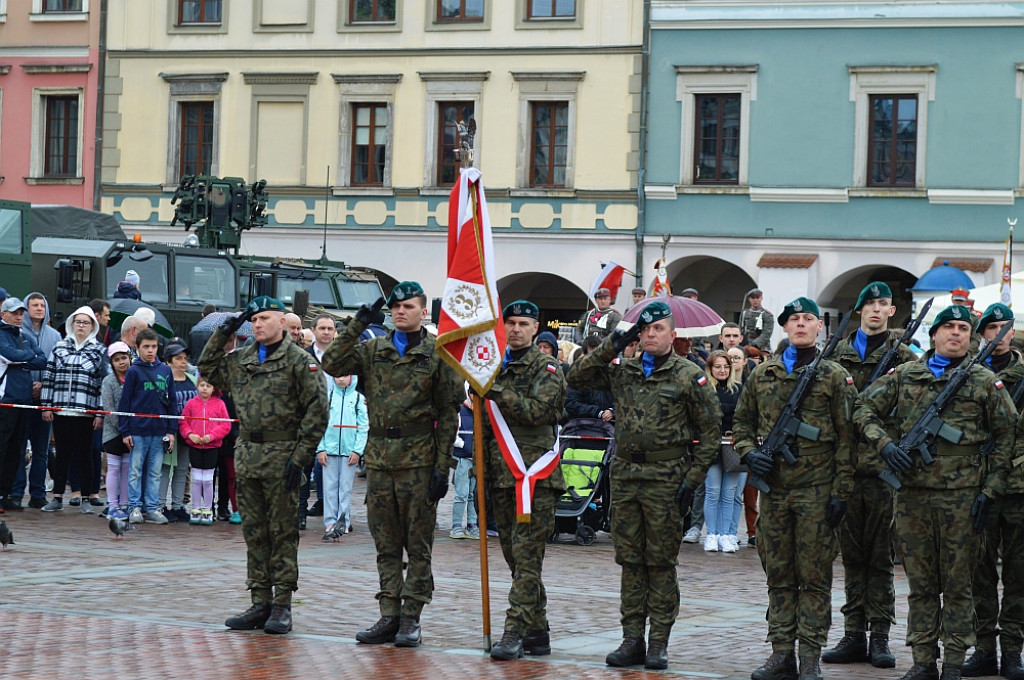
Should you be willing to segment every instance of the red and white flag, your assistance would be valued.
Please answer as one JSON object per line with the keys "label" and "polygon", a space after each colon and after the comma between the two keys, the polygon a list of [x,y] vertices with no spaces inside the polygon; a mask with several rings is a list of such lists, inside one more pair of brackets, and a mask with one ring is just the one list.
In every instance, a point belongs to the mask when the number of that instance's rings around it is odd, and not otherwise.
{"label": "red and white flag", "polygon": [[612,261],[608,261],[602,268],[599,274],[593,283],[590,290],[590,297],[593,298],[599,288],[607,288],[610,292],[611,298],[613,302],[616,300],[625,270],[624,266],[618,264]]}
{"label": "red and white flag", "polygon": [[671,291],[666,268],[665,258],[663,257],[656,262],[654,267],[657,273],[652,288],[651,297],[663,297],[671,295]]}
{"label": "red and white flag", "polygon": [[506,343],[500,303],[497,292],[491,228],[479,169],[474,168],[460,170],[460,177],[450,193],[448,223],[448,276],[442,299],[436,348],[442,358],[479,393],[484,393],[491,387],[501,368]]}

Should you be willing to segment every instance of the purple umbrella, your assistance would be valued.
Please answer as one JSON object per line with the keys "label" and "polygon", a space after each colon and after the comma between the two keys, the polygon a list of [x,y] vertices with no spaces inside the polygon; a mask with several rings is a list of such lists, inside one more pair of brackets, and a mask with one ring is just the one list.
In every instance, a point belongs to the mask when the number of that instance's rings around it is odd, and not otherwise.
{"label": "purple umbrella", "polygon": [[623,317],[623,321],[635,323],[646,306],[656,301],[664,302],[669,306],[675,321],[678,337],[704,337],[718,334],[722,326],[725,322],[716,312],[705,304],[698,301],[680,296],[668,296],[666,297],[648,298],[638,303],[629,309]]}
{"label": "purple umbrella", "polygon": [[[240,312],[233,312],[215,311],[200,319],[190,331],[207,331],[212,332],[218,328],[226,319],[237,316]],[[247,338],[253,337],[253,329],[250,321],[245,321],[237,332],[239,336]]]}

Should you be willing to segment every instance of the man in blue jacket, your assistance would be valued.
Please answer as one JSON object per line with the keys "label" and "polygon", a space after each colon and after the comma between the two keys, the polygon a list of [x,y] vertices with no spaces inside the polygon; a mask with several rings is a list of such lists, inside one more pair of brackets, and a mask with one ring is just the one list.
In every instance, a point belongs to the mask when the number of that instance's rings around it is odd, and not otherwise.
{"label": "man in blue jacket", "polygon": [[[27,405],[33,404],[32,371],[46,369],[46,357],[28,334],[22,333],[21,328],[27,308],[19,298],[7,297],[0,306],[0,403]],[[11,499],[11,490],[18,464],[21,459],[21,445],[24,437],[29,410],[16,408],[0,407],[0,498],[0,515],[5,510],[22,510],[20,499]]]}

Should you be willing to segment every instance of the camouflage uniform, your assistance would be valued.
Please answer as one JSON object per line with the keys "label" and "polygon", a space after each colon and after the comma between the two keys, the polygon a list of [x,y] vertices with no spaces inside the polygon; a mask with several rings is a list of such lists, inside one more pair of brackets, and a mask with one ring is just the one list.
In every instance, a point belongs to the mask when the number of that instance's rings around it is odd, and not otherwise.
{"label": "camouflage uniform", "polygon": [[[600,347],[569,368],[568,383],[573,388],[612,391],[617,406],[615,431],[617,453],[610,465],[611,525],[616,561],[621,567],[621,622],[625,638],[642,638],[646,621],[650,617],[650,640],[667,640],[679,610],[679,589],[676,566],[684,524],[675,496],[682,483],[696,490],[720,451],[721,413],[718,398],[704,374],[691,362],[673,354],[646,379],[640,358],[625,359],[619,364],[610,364],[617,354],[608,339]],[[694,438],[701,442],[691,448]]]}
{"label": "camouflage uniform", "polygon": [[[422,329],[420,342],[400,357],[393,343],[394,331],[360,345],[359,337],[366,326],[354,317],[323,354],[322,368],[331,375],[357,375],[365,391],[369,412],[370,430],[363,458],[367,472],[367,522],[376,545],[380,590],[377,596],[382,617],[419,616],[424,604],[431,602],[433,586],[431,554],[437,506],[426,499],[431,474],[436,468],[448,475],[449,453],[459,425],[459,405],[465,396],[461,382],[435,351],[435,338]],[[408,566],[403,579],[403,552],[407,556]]]}
{"label": "camouflage uniform", "polygon": [[[888,635],[891,624],[895,623],[895,596],[893,580],[892,538],[894,490],[877,476],[884,470],[884,462],[858,432],[851,434],[856,444],[854,484],[846,514],[839,531],[839,543],[845,575],[846,602],[842,608],[847,633],[863,633],[869,630],[874,634]],[[853,343],[856,331],[839,343],[833,357],[853,378],[856,391],[862,391],[885,352],[894,347],[899,351],[896,365],[917,360],[913,352],[899,341],[902,332],[887,331],[888,337],[882,344],[862,360]]]}
{"label": "camouflage uniform", "polygon": [[[818,442],[797,437],[798,461],[792,466],[779,459],[765,478],[772,492],[762,495],[757,523],[757,549],[768,581],[768,638],[776,652],[793,650],[796,639],[800,639],[800,657],[817,657],[827,638],[831,617],[832,564],[837,552],[836,532],[826,525],[826,508],[831,498],[848,500],[853,486],[854,460],[854,433],[851,416],[855,393],[848,373],[836,363],[824,359],[819,365],[818,376],[796,415],[808,425],[821,428]],[[788,373],[781,359],[759,365],[746,382],[734,419],[734,447],[743,456],[755,448],[770,433],[805,366]]]}
{"label": "camouflage uniform", "polygon": [[[1017,464],[1008,471],[1005,492],[995,500],[982,536],[983,550],[974,573],[972,590],[977,623],[977,649],[995,652],[997,633],[1003,654],[1021,652],[1024,641],[1024,584],[1018,576],[1003,579],[1003,595],[1001,608],[997,588],[999,581],[997,566],[1001,550],[1003,575],[1024,575],[1024,466]],[[1018,382],[1024,379],[1024,360],[1014,351],[1009,365],[997,374],[1008,393],[1012,393]],[[1024,421],[1018,419],[1013,460],[1024,455]],[[1018,412],[1023,404],[1017,403]]]}
{"label": "camouflage uniform", "polygon": [[[561,470],[557,466],[548,478],[537,480],[533,495],[530,522],[518,522],[516,512],[515,479],[501,454],[488,420],[485,431],[487,477],[491,488],[492,510],[498,529],[503,554],[512,574],[512,584],[508,595],[509,607],[506,613],[505,630],[523,634],[533,631],[547,631],[546,594],[541,575],[546,542],[554,534],[556,504],[565,487]],[[555,430],[566,396],[566,383],[557,360],[543,353],[534,344],[521,356],[503,368],[486,397],[496,403],[510,428],[527,468],[554,446]]]}
{"label": "camouflage uniform", "polygon": [[[775,323],[774,315],[766,309],[755,310],[748,308],[741,312],[739,324],[743,335],[749,344],[767,352],[771,351],[770,345]],[[760,320],[761,329],[756,328]]]}
{"label": "camouflage uniform", "polygon": [[259,363],[257,342],[229,354],[223,350],[229,336],[218,330],[209,340],[199,360],[200,373],[213,385],[232,394],[241,424],[235,450],[236,488],[247,551],[247,583],[253,603],[289,606],[298,580],[297,551],[299,535],[295,512],[300,490],[286,488],[285,471],[289,459],[301,467],[312,461],[312,454],[328,423],[327,403],[321,375],[311,357],[294,343],[286,332],[280,346]]}
{"label": "camouflage uniform", "polygon": [[604,310],[590,309],[582,316],[575,331],[575,338],[577,343],[581,343],[588,335],[596,335],[603,340],[614,330],[622,319],[622,314],[610,307]]}
{"label": "camouflage uniform", "polygon": [[[963,432],[963,438],[957,446],[937,437],[934,464],[926,466],[916,459],[913,469],[901,475],[902,487],[896,495],[896,548],[910,585],[907,645],[912,647],[915,664],[935,663],[938,656],[938,639],[942,637],[946,664],[962,665],[966,649],[975,644],[975,627],[971,579],[980,548],[980,537],[973,532],[972,503],[980,490],[995,499],[1003,489],[1013,438],[1013,408],[1005,389],[987,369],[975,365],[967,381],[943,415],[944,423]],[[867,440],[878,452],[893,439],[887,432],[882,417],[895,411],[895,429],[902,434],[908,431],[955,371],[951,368],[936,379],[926,363],[934,351],[929,351],[921,362],[902,364],[892,373],[879,379],[858,399],[854,419]],[[987,464],[980,450],[991,434],[996,447]]]}

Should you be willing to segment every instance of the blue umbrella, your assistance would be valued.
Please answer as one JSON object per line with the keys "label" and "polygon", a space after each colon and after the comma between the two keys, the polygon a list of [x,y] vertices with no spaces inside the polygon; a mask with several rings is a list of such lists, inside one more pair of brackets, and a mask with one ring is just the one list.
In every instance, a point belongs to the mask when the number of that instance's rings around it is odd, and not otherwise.
{"label": "blue umbrella", "polygon": [[[199,331],[207,331],[211,333],[219,327],[226,319],[237,316],[240,312],[231,312],[215,311],[202,318],[193,327],[190,332]],[[237,332],[239,336],[247,338],[252,338],[254,333],[250,321],[245,321]]]}

